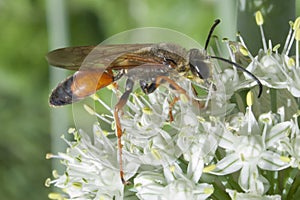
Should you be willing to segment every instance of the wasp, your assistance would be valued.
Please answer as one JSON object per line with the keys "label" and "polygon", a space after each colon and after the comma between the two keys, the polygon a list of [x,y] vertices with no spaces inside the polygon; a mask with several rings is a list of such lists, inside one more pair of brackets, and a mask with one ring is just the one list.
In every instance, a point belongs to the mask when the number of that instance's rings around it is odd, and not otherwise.
{"label": "wasp", "polygon": [[[122,145],[121,143],[122,129],[120,121],[120,112],[126,103],[133,89],[135,83],[138,82],[142,90],[145,94],[149,94],[155,91],[161,84],[166,83],[173,89],[180,94],[187,95],[185,90],[176,83],[177,77],[186,77],[193,80],[199,79],[206,80],[210,77],[212,65],[211,59],[216,59],[230,64],[241,70],[249,75],[256,81],[259,86],[259,97],[262,92],[262,85],[258,78],[238,64],[227,59],[220,57],[208,55],[206,51],[213,32],[216,26],[220,23],[220,19],[216,19],[210,30],[203,50],[195,49],[188,50],[178,45],[170,43],[144,44],[126,44],[110,45],[88,46],[70,47],[54,50],[48,53],[46,57],[50,65],[71,70],[76,70],[76,72],[58,85],[51,93],[49,101],[51,106],[61,106],[74,103],[117,81],[122,77],[126,77],[125,90],[114,108],[114,115],[116,135],[118,139],[119,162],[120,168],[120,177],[123,184],[129,184],[124,178],[124,174],[122,164]],[[174,101],[170,103],[170,110],[169,114],[172,122],[172,115],[171,108],[179,98],[174,98]],[[89,56],[88,62],[83,63],[87,56]]]}

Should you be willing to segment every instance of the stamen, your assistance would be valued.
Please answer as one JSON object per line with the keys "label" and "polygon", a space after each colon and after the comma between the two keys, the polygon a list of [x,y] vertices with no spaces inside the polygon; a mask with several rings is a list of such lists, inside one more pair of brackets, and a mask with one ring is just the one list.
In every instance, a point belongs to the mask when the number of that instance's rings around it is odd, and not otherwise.
{"label": "stamen", "polygon": [[268,40],[268,45],[270,50],[274,49],[273,48],[272,45],[272,41],[270,40]]}
{"label": "stamen", "polygon": [[[299,40],[297,40],[296,45],[296,67],[299,67],[299,52],[298,54],[299,50]],[[299,32],[298,30],[297,32]]]}
{"label": "stamen", "polygon": [[300,21],[300,17],[298,17],[295,21],[293,25],[293,32],[289,45],[287,50],[286,55],[288,55],[294,41],[295,36],[296,32],[296,31],[299,27]]}
{"label": "stamen", "polygon": [[298,17],[295,22],[294,25],[293,29],[294,29],[296,44],[296,67],[299,67],[299,48],[300,32],[300,17]]}
{"label": "stamen", "polygon": [[248,117],[249,115],[248,120],[248,134],[251,134],[251,129],[252,131],[251,126],[250,114],[252,111],[252,107],[254,99],[253,94],[253,92],[249,91],[246,96],[246,101],[248,108],[247,108],[249,112],[248,113]]}
{"label": "stamen", "polygon": [[236,50],[235,46],[230,44],[227,38],[224,38],[223,40],[225,43],[228,51],[230,55],[231,60],[235,61],[235,57],[234,52],[235,54],[237,50]]}
{"label": "stamen", "polygon": [[276,52],[274,53],[278,54],[278,49],[279,49],[281,45],[279,44],[278,44],[274,46],[272,50],[274,51],[272,52]]}
{"label": "stamen", "polygon": [[94,109],[89,106],[85,104],[83,106],[86,111],[91,115],[93,116],[93,115],[97,117],[103,121],[109,124],[111,124],[111,121],[105,118],[107,117],[105,115],[101,115],[97,113]]}
{"label": "stamen", "polygon": [[[239,39],[241,44],[242,44],[243,47],[246,47],[246,45],[241,35],[239,34],[237,34],[238,39]],[[247,49],[248,55],[253,62],[255,60],[251,53],[251,51],[250,53]]]}
{"label": "stamen", "polygon": [[111,111],[109,112],[113,113],[113,109],[112,111],[111,107],[108,106],[105,102],[100,99],[102,98],[98,98],[100,97],[96,94],[95,94],[91,96],[94,100],[98,101],[100,104],[104,106],[106,110]]}
{"label": "stamen", "polygon": [[267,46],[265,37],[262,25],[263,25],[264,22],[263,17],[260,11],[257,11],[255,14],[256,21],[257,25],[261,28],[260,29],[262,40],[263,46],[265,53],[267,50]]}
{"label": "stamen", "polygon": [[289,54],[286,54],[287,49],[290,42],[291,37],[293,28],[293,23],[291,20],[289,23],[290,27],[288,35],[286,39],[284,47],[282,53],[287,55]]}

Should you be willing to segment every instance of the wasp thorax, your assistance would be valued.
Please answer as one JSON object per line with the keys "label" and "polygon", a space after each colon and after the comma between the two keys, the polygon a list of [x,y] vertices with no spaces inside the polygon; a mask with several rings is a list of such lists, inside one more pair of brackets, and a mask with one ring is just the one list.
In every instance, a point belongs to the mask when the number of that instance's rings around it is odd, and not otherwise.
{"label": "wasp thorax", "polygon": [[200,52],[200,50],[196,49],[191,49],[189,52],[189,61],[190,69],[193,75],[200,78],[201,79],[206,79],[210,77],[210,73],[211,63],[209,60],[209,58],[206,54],[205,52]]}

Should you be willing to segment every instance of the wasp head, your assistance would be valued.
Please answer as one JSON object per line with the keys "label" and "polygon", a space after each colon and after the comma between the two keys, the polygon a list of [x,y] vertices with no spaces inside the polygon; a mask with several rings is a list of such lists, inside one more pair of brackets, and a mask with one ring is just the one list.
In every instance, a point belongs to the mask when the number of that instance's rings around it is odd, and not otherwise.
{"label": "wasp head", "polygon": [[191,49],[189,52],[189,62],[190,68],[193,78],[207,79],[210,75],[211,63],[208,56],[207,56],[205,52],[202,52],[198,49]]}

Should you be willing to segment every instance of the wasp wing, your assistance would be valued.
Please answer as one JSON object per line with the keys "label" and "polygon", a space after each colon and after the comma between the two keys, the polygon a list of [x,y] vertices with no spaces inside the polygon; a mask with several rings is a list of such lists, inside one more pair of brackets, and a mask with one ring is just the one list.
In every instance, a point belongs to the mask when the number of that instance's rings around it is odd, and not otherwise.
{"label": "wasp wing", "polygon": [[[112,68],[114,67],[110,64],[115,61],[119,58],[124,60],[128,60],[127,64],[120,61],[114,63],[122,63],[122,68],[128,68],[125,66],[135,66],[140,65],[146,62],[151,62],[151,60],[146,60],[140,56],[133,53],[144,48],[149,48],[154,44],[119,44],[117,45],[106,45],[90,46],[86,46],[70,47],[57,49],[52,51],[47,54],[46,58],[50,65],[71,70],[87,69],[100,68]],[[127,54],[127,56],[123,55]]]}

